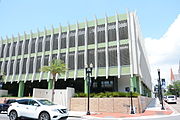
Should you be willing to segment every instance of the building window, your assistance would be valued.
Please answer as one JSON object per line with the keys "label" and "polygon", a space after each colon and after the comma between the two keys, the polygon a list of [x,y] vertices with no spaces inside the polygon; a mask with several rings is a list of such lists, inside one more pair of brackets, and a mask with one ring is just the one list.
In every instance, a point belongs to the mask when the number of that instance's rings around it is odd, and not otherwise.
{"label": "building window", "polygon": [[84,69],[84,51],[78,51],[78,69]]}
{"label": "building window", "polygon": [[10,54],[8,53],[12,52],[10,50],[11,43],[8,43],[7,46],[7,50],[6,57],[9,57]]}
{"label": "building window", "polygon": [[5,45],[5,44],[2,45],[1,58],[3,58],[4,51]]}
{"label": "building window", "polygon": [[84,29],[79,29],[78,32],[78,46],[84,46],[85,44],[84,40],[85,42],[85,29],[83,28]]}
{"label": "building window", "polygon": [[[20,63],[20,59],[18,59],[17,62],[16,66],[16,70],[15,74],[19,74]],[[33,66],[33,65],[32,64],[32,66]]]}
{"label": "building window", "polygon": [[108,41],[116,41],[116,23],[114,22],[112,23],[108,23]]}
{"label": "building window", "polygon": [[44,65],[47,66],[49,62],[49,55],[45,55],[44,60]]}
{"label": "building window", "polygon": [[105,48],[98,48],[98,67],[105,67],[106,65],[105,51]]}
{"label": "building window", "polygon": [[120,40],[124,39],[128,39],[128,31],[127,20],[122,20],[124,21],[119,21],[118,25],[119,23],[119,36]]}
{"label": "building window", "polygon": [[75,52],[71,52],[70,51],[69,56],[68,69],[72,70],[73,68],[74,70],[74,56]]}
{"label": "building window", "polygon": [[62,33],[61,38],[61,49],[67,48],[66,47],[66,40],[67,32],[63,32],[65,33]]}
{"label": "building window", "polygon": [[6,75],[7,73],[7,67],[8,61],[5,61],[4,71]]}
{"label": "building window", "polygon": [[98,34],[97,32],[97,37],[98,43],[102,43],[105,42],[105,24],[101,25],[98,25],[97,28]]}
{"label": "building window", "polygon": [[91,64],[91,62],[94,66],[95,62],[94,53],[94,49],[88,49],[87,52],[88,59],[87,57],[88,61],[88,64]]}
{"label": "building window", "polygon": [[0,61],[0,68],[1,70],[2,61]]}
{"label": "building window", "polygon": [[126,45],[121,45],[120,48],[120,60],[121,64],[120,62],[121,66],[124,65],[130,65],[129,51],[129,47],[128,44]]}
{"label": "building window", "polygon": [[38,42],[38,52],[42,52],[42,47],[43,37],[39,37]]}
{"label": "building window", "polygon": [[58,48],[58,40],[59,34],[54,34],[53,41],[53,50],[57,50]]}
{"label": "building window", "polygon": [[65,63],[65,61],[66,53],[61,53],[60,55],[60,59]]}
{"label": "building window", "polygon": [[19,44],[18,55],[21,55],[22,53],[21,54],[22,50],[22,45],[23,41],[20,41]]}
{"label": "building window", "polygon": [[95,29],[94,31],[94,26],[92,27],[88,27],[88,46],[90,44],[94,44],[94,37],[95,39],[94,35]]}
{"label": "building window", "polygon": [[28,38],[26,41],[25,39],[25,49],[24,54],[28,54],[28,50],[29,40]]}
{"label": "building window", "polygon": [[31,57],[30,59],[29,72],[29,73],[33,73],[33,66],[34,62],[33,64],[34,57]]}
{"label": "building window", "polygon": [[53,54],[52,57],[52,59],[57,59],[57,54]]}
{"label": "building window", "polygon": [[70,31],[69,36],[69,47],[75,47],[75,31]]}
{"label": "building window", "polygon": [[33,38],[31,42],[31,53],[35,53],[35,48],[36,38]]}
{"label": "building window", "polygon": [[36,66],[36,71],[37,73],[40,72],[41,62],[41,56],[39,56],[37,57]]}
{"label": "building window", "polygon": [[23,60],[22,73],[23,74],[27,73],[26,72],[26,66],[27,58],[24,58]]}
{"label": "building window", "polygon": [[49,36],[46,36],[45,41],[45,51],[50,51],[50,41],[51,35],[47,35]]}
{"label": "building window", "polygon": [[117,50],[116,46],[112,46],[114,47],[109,47],[109,49],[108,53],[109,57],[108,56],[109,60],[109,66],[117,66]]}
{"label": "building window", "polygon": [[15,56],[16,50],[16,46],[17,42],[14,42],[13,45],[12,56]]}

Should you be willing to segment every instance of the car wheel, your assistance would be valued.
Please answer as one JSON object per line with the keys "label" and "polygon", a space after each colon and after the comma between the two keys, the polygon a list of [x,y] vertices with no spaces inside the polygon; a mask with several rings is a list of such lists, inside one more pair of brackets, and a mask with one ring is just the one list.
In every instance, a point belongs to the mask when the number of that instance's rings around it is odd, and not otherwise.
{"label": "car wheel", "polygon": [[11,111],[9,114],[9,119],[12,120],[18,120],[18,116],[16,111]]}
{"label": "car wheel", "polygon": [[39,116],[39,120],[50,120],[50,115],[46,112],[42,112]]}

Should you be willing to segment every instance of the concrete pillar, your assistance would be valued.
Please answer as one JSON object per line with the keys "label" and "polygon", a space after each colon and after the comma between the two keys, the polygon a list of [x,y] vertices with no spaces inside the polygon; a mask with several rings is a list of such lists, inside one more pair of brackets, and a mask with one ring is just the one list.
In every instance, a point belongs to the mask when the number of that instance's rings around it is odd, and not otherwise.
{"label": "concrete pillar", "polygon": [[53,85],[52,87],[53,84],[53,80],[51,78],[48,82],[48,89],[52,89]]}
{"label": "concrete pillar", "polygon": [[19,86],[18,93],[18,97],[23,97],[24,95],[24,85],[25,85],[24,81],[19,81]]}

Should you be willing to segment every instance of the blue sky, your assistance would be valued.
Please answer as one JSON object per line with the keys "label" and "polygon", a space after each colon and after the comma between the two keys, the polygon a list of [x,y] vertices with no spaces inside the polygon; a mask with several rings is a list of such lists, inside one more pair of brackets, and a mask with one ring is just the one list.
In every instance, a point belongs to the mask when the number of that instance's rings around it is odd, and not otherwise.
{"label": "blue sky", "polygon": [[132,11],[136,11],[139,18],[140,23],[142,32],[146,45],[147,53],[150,63],[152,75],[153,80],[157,78],[157,68],[160,68],[162,71],[162,76],[168,80],[170,76],[170,68],[174,68],[176,73],[178,66],[178,62],[180,58],[180,54],[176,51],[180,51],[180,38],[179,34],[180,28],[180,0],[0,0],[0,37],[5,38],[6,34],[7,36],[11,37],[12,34],[17,37],[18,32],[23,35],[24,30],[28,33],[31,31],[36,32],[38,27],[42,31],[46,26],[49,30],[52,24],[56,29],[60,22],[62,26],[67,26],[67,23],[74,24],[78,21],[83,23],[86,17],[89,20],[93,20],[95,14],[99,18],[103,18],[106,14],[109,16],[114,16],[116,11],[119,13],[126,13],[126,10]]}
{"label": "blue sky", "polygon": [[16,35],[19,31],[22,35],[24,31],[28,32],[32,29],[35,33],[38,27],[41,30],[43,30],[45,25],[48,29],[53,25],[57,28],[60,22],[64,27],[68,23],[73,24],[77,22],[75,21],[83,22],[86,17],[89,21],[93,19],[95,14],[98,18],[102,18],[106,13],[109,17],[115,15],[115,12],[121,13],[125,13],[127,8],[131,11],[136,10],[139,17],[144,37],[149,37],[158,38],[162,36],[179,13],[180,11],[180,7],[177,5],[180,5],[180,0],[1,0],[0,5],[0,36],[5,37],[6,35],[11,36],[12,34]]}

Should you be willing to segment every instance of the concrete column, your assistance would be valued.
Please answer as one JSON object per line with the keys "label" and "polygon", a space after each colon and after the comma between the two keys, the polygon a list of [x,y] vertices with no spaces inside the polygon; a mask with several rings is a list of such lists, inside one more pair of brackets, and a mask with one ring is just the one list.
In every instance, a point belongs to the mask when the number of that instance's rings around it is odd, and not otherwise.
{"label": "concrete column", "polygon": [[18,97],[23,97],[24,95],[24,83],[25,85],[24,81],[19,81],[19,86],[18,93]]}
{"label": "concrete column", "polygon": [[49,79],[48,84],[48,89],[52,89],[53,85],[53,80],[51,79]]}

